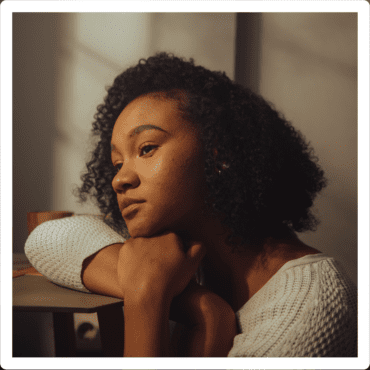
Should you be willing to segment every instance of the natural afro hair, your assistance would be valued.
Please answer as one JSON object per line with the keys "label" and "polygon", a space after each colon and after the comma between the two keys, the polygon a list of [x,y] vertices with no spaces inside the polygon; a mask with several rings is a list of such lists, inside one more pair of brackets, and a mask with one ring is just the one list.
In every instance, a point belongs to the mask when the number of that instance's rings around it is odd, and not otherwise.
{"label": "natural afro hair", "polygon": [[100,138],[87,165],[87,172],[81,178],[84,184],[77,190],[81,202],[85,201],[87,193],[94,197],[107,222],[118,232],[128,235],[126,226],[119,209],[115,193],[111,184],[116,172],[111,162],[110,143],[114,124],[123,109],[136,98],[145,94],[159,92],[167,98],[178,100],[181,115],[200,129],[206,161],[205,170],[208,193],[206,200],[215,215],[224,214],[223,224],[232,231],[226,240],[236,247],[236,240],[241,241],[240,245],[252,245],[260,248],[267,237],[282,237],[293,231],[301,232],[316,229],[319,222],[311,211],[315,197],[327,184],[323,171],[319,166],[311,148],[302,135],[279,113],[261,97],[248,89],[230,80],[225,73],[210,71],[194,64],[193,58],[188,61],[163,52],[146,59],[141,59],[137,65],[128,69],[116,77],[104,100],[104,104],[98,106],[93,123],[93,134]]}

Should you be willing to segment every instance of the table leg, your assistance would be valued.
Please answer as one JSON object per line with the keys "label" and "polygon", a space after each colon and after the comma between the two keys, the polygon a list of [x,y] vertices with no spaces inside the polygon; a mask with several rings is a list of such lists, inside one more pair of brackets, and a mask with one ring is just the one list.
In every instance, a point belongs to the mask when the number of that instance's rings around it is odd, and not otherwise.
{"label": "table leg", "polygon": [[109,307],[110,306],[99,309],[97,312],[100,334],[102,349],[103,353],[105,357],[123,357],[124,341],[124,318],[122,306],[117,306]]}
{"label": "table leg", "polygon": [[55,343],[55,347],[56,357],[76,357],[76,342],[74,324],[73,313],[59,313],[53,312],[54,333]]}

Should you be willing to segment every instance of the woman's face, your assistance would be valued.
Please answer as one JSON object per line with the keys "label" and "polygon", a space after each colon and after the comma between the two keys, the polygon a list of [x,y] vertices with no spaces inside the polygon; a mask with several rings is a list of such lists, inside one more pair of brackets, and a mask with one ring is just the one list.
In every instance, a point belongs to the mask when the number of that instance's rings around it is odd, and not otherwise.
{"label": "woman's face", "polygon": [[[117,195],[118,204],[129,231],[131,237],[150,236],[158,234],[164,231],[190,231],[197,228],[200,212],[203,208],[205,191],[205,183],[203,150],[200,137],[194,125],[182,119],[177,108],[177,100],[160,100],[149,94],[140,97],[131,102],[121,113],[114,126],[112,136],[112,162],[118,171],[111,184]],[[136,203],[125,208],[130,201]]]}

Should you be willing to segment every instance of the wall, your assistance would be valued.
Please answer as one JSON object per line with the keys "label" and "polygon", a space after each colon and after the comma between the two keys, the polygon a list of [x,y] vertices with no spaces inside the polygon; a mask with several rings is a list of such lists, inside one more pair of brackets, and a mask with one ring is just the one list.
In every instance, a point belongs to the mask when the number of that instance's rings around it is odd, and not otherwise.
{"label": "wall", "polygon": [[341,262],[351,278],[357,285],[357,13],[262,13],[262,30],[260,42],[260,80],[259,91],[266,99],[274,104],[296,128],[300,130],[311,143],[329,181],[328,186],[317,199],[313,209],[322,221],[316,232],[302,233],[298,235],[302,241],[336,258]]}

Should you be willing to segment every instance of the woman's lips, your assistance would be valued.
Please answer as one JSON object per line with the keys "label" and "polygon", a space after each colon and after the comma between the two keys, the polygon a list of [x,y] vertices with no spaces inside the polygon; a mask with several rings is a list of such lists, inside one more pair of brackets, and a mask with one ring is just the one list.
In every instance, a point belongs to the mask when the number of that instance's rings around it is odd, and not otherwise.
{"label": "woman's lips", "polygon": [[136,214],[139,208],[142,203],[133,203],[122,210],[122,217],[124,218],[128,218],[130,215],[131,217],[134,216]]}

